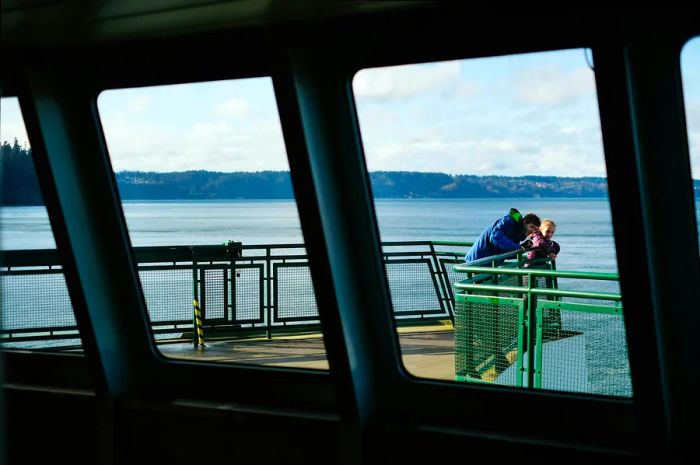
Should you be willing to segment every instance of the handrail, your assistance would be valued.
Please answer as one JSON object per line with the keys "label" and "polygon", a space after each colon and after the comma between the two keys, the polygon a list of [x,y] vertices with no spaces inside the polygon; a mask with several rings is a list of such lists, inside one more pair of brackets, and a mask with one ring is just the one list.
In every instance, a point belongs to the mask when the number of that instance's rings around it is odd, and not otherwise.
{"label": "handrail", "polygon": [[507,286],[476,284],[471,284],[459,282],[454,285],[457,289],[509,293],[516,293],[551,296],[582,298],[602,300],[622,301],[622,295],[610,293],[603,293],[580,291],[573,291],[543,288],[533,288],[514,286]]}
{"label": "handrail", "polygon": [[[455,380],[470,382],[494,382],[514,363],[514,370],[503,383],[514,382],[516,386],[538,389],[543,387],[543,376],[551,376],[557,369],[545,370],[544,360],[556,356],[544,349],[544,343],[556,341],[582,333],[576,317],[570,318],[572,326],[566,330],[561,312],[577,312],[622,316],[622,296],[618,293],[577,290],[562,290],[558,288],[558,278],[578,280],[620,281],[618,273],[555,270],[554,263],[546,259],[524,260],[523,249],[487,257],[471,262],[452,265],[453,272],[466,274],[465,279],[453,283],[455,302]],[[596,304],[566,302],[570,299],[598,300]],[[517,259],[502,264],[504,260],[516,255]]]}
{"label": "handrail", "polygon": [[[453,270],[457,272],[468,273],[501,274],[528,276],[535,276],[582,279],[607,280],[615,281],[619,279],[619,275],[615,273],[587,272],[583,271],[546,270],[531,268],[497,268],[458,264],[453,266]],[[487,260],[492,261],[501,255],[491,257],[487,257],[483,260]]]}
{"label": "handrail", "polygon": [[[205,332],[232,332],[249,328],[271,330],[292,323],[308,322],[315,325],[318,320],[312,288],[307,254],[303,243],[271,244],[245,244],[229,241],[212,245],[180,245],[132,247],[132,251],[149,308],[149,317],[154,333],[184,332],[196,319],[188,318],[187,308],[194,306],[194,314],[199,310]],[[0,326],[0,340],[9,341],[75,338],[77,327],[72,318],[71,304],[64,278],[55,276],[63,274],[58,251],[54,249],[32,249],[28,250],[0,250],[0,274],[13,277],[15,289],[20,289],[23,275],[52,275],[17,294],[18,306],[24,305],[28,313],[36,312],[36,322],[27,327],[13,323]],[[454,263],[461,261],[464,252],[446,249],[438,252],[432,241],[384,242],[383,260],[387,267],[389,286],[396,286],[400,295],[408,289],[403,274],[411,275],[422,285],[409,289],[408,293],[426,293],[424,297],[415,301],[403,298],[393,302],[395,312],[400,318],[421,320],[453,318],[454,300],[450,277],[447,272]],[[57,327],[65,334],[52,333],[53,327],[42,328],[40,317],[49,318],[52,311],[68,321],[66,325]],[[296,285],[310,303],[307,311],[297,314],[294,300],[289,298]],[[58,305],[38,308],[30,303],[48,298]],[[301,282],[289,281],[296,270],[302,270]],[[183,296],[185,282],[191,289],[191,299]],[[192,271],[191,277],[187,277],[186,269]]]}
{"label": "handrail", "polygon": [[[522,249],[519,249],[512,251],[479,259],[469,262],[466,266],[477,267],[482,264],[488,263],[492,263],[498,261],[503,260],[517,256],[522,253]],[[456,266],[464,266],[466,265],[455,265],[454,270],[457,271]]]}
{"label": "handrail", "polygon": [[432,245],[447,246],[466,246],[470,247],[474,245],[474,241],[429,241]]}

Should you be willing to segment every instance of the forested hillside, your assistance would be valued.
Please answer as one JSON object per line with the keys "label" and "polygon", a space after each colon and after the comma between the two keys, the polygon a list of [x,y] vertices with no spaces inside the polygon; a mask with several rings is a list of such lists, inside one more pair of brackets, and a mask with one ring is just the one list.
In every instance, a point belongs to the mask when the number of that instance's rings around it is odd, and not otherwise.
{"label": "forested hillside", "polygon": [[[450,175],[443,173],[433,173],[398,171],[378,171],[369,174],[375,198],[484,198],[503,197],[590,198],[607,196],[607,180],[601,177],[509,176]],[[286,199],[294,197],[289,171],[237,172],[188,171],[180,172],[156,172],[122,171],[115,174],[122,200],[213,199]],[[13,144],[4,141],[1,149],[2,163],[2,198],[0,202],[5,205],[40,205],[42,200],[33,166],[31,149],[20,147],[16,139]],[[694,180],[695,197],[700,197],[700,181]]]}

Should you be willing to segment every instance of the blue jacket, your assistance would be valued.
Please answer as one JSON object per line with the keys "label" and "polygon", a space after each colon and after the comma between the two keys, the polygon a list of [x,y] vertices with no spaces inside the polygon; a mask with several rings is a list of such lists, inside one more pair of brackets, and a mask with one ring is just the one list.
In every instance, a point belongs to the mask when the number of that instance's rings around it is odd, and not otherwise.
{"label": "blue jacket", "polygon": [[485,229],[465,256],[465,261],[469,262],[486,257],[520,249],[519,241],[524,237],[522,226],[509,215],[506,215],[495,222],[492,226]]}

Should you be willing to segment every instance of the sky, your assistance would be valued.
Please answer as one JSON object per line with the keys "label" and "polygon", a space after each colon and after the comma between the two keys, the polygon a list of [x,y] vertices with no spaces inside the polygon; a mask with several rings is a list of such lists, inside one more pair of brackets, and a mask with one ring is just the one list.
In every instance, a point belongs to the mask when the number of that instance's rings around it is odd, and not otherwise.
{"label": "sky", "polygon": [[[359,70],[352,82],[369,171],[397,170],[485,175],[509,175],[606,176],[593,72],[589,66],[590,52],[581,49]],[[198,169],[217,171],[289,170],[271,81],[268,77],[251,79],[103,91],[98,98],[98,109],[115,171],[130,170],[155,171],[178,171]],[[686,112],[694,178],[700,178],[700,37],[686,44],[681,57]],[[22,145],[27,139],[16,99],[2,99],[0,139],[11,141],[16,136]]]}

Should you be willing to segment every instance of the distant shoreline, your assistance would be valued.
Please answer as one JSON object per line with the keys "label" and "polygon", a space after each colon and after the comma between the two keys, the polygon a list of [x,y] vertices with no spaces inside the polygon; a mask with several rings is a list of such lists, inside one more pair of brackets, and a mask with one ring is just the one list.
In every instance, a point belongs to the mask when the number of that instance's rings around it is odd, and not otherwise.
{"label": "distant shoreline", "polygon": [[[457,175],[437,172],[394,171],[376,171],[368,173],[374,199],[561,199],[608,198],[607,177],[522,176],[478,175],[465,174]],[[222,172],[199,170],[198,171],[164,172],[119,171],[115,175],[120,198],[124,201],[189,201],[288,200],[295,199],[290,171]],[[2,161],[4,169],[0,205],[30,206],[43,204],[40,189],[35,176],[31,151],[8,146]],[[700,180],[693,180],[694,198],[700,198]]]}
{"label": "distant shoreline", "polygon": [[[609,200],[608,197],[480,197],[464,197],[460,198],[456,197],[444,198],[405,198],[379,197],[374,199],[376,201],[402,201],[421,202],[442,201],[447,202],[464,200],[487,201],[500,201],[504,200],[523,201],[550,201],[554,200],[571,201],[594,201]],[[129,204],[160,203],[164,204],[171,203],[223,203],[246,202],[282,202],[295,201],[295,198],[242,198],[230,199],[226,198],[202,199],[170,198],[172,199],[130,199],[122,200],[122,204]],[[0,204],[0,208],[43,207],[43,204]]]}

